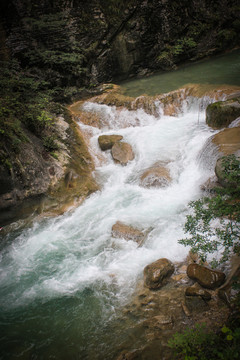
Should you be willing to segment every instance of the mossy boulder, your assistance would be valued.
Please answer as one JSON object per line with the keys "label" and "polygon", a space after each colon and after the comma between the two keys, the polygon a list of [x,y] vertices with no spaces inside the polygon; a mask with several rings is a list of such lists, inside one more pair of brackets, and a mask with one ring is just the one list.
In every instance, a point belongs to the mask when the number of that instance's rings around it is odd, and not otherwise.
{"label": "mossy boulder", "polygon": [[123,136],[119,135],[102,135],[98,137],[98,142],[101,149],[102,150],[104,151],[112,148],[115,143],[123,139]]}
{"label": "mossy boulder", "polygon": [[207,124],[213,128],[218,129],[225,127],[226,127],[233,121],[238,117],[240,116],[240,98],[235,98],[237,99],[232,99],[224,101],[220,101],[213,103],[209,105],[208,106],[206,110],[206,120]]}
{"label": "mossy boulder", "polygon": [[224,187],[235,187],[239,186],[240,180],[240,173],[239,169],[240,163],[240,158],[233,155],[227,155],[229,156],[224,156],[218,159],[216,163],[215,169],[215,173],[218,179],[218,182]]}

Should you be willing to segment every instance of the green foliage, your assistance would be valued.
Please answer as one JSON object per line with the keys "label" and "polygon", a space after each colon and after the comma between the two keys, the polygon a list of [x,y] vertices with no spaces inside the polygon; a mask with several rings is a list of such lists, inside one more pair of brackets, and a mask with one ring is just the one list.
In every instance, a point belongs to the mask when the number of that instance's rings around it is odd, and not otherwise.
{"label": "green foliage", "polygon": [[51,135],[50,136],[46,136],[43,140],[43,144],[45,148],[47,151],[52,152],[54,150],[58,150],[59,148],[58,144],[56,143],[56,139],[57,140],[55,136]]}
{"label": "green foliage", "polygon": [[[232,252],[240,254],[240,246],[239,242],[240,236],[240,205],[239,201],[240,195],[240,185],[232,187],[228,187],[216,190],[215,196],[209,197],[205,197],[189,204],[193,211],[192,214],[187,216],[187,220],[184,227],[185,232],[190,236],[178,242],[186,246],[190,246],[193,252],[198,253],[202,261],[206,261],[208,255],[218,252],[219,260],[213,259],[211,265],[215,266],[228,260],[229,256]],[[240,161],[233,155],[224,158],[224,168],[225,176],[232,182],[236,182],[236,184],[240,184],[239,180],[240,176]]]}
{"label": "green foliage", "polygon": [[215,360],[226,360],[239,359],[240,353],[239,345],[240,335],[240,328],[236,328],[232,330],[226,326],[223,326],[219,334],[215,334],[214,332],[207,330],[205,324],[197,325],[192,329],[187,329],[182,333],[176,333],[170,341],[169,339],[168,346],[174,350],[174,354],[175,358],[187,360]]}
{"label": "green foliage", "polygon": [[1,163],[7,165],[6,160],[9,160],[9,155],[13,152],[17,152],[22,142],[29,141],[26,132],[26,128],[41,138],[44,131],[51,129],[54,123],[54,119],[50,112],[52,104],[51,92],[47,89],[48,85],[45,81],[40,80],[38,76],[34,75],[27,70],[23,70],[15,60],[7,63],[3,61],[0,65],[0,133],[1,141],[0,145],[1,159]]}
{"label": "green foliage", "polygon": [[230,29],[223,29],[225,30],[221,30],[218,34],[218,39],[221,43],[222,45],[226,45],[230,42],[234,40],[237,36],[236,32],[234,30]]}
{"label": "green foliage", "polygon": [[236,185],[236,187],[232,189],[230,187],[229,192],[231,191],[231,195],[233,195],[233,192],[236,192],[238,194],[240,191],[240,163],[239,159],[237,159],[235,155],[229,155],[225,157],[224,157],[222,161],[222,166],[225,179],[229,181],[229,183],[235,183]]}
{"label": "green foliage", "polygon": [[[27,18],[23,19],[25,25],[25,29],[32,40],[29,45],[28,50],[21,55],[30,66],[49,70],[44,74],[49,81],[49,75],[51,71],[56,74],[51,78],[52,86],[56,86],[58,80],[60,81],[62,86],[69,78],[79,77],[87,71],[84,66],[85,58],[84,52],[74,37],[69,35],[69,18],[66,12],[61,12],[53,14],[45,14],[38,17],[37,19],[33,18]],[[75,25],[71,23],[71,34],[73,34]]]}
{"label": "green foliage", "polygon": [[174,45],[167,45],[165,50],[158,56],[158,62],[163,65],[169,66],[173,66],[175,61],[181,56],[185,57],[186,55],[190,55],[195,49],[197,45],[196,41],[191,37],[184,37],[179,39],[178,39]]}

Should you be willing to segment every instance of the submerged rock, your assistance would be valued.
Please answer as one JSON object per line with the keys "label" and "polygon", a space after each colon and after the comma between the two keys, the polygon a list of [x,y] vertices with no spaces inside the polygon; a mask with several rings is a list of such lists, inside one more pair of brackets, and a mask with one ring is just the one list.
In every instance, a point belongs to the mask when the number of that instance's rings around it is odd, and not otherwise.
{"label": "submerged rock", "polygon": [[126,240],[131,240],[137,242],[140,246],[144,240],[145,236],[145,234],[141,231],[133,227],[122,223],[118,221],[118,222],[113,225],[112,228],[112,236],[116,238],[123,238]]}
{"label": "submerged rock", "polygon": [[198,264],[190,264],[187,269],[187,274],[191,279],[195,280],[202,286],[206,288],[213,289],[214,289],[220,286],[224,283],[225,279],[225,274],[222,272],[217,270],[213,270]]}
{"label": "submerged rock", "polygon": [[134,154],[131,145],[125,142],[116,142],[113,146],[111,150],[113,159],[117,162],[123,165],[125,165],[130,161],[134,159]]}
{"label": "submerged rock", "polygon": [[170,178],[169,170],[163,166],[155,166],[157,167],[152,167],[146,170],[142,175],[140,181],[141,179],[141,186],[146,187],[164,187],[168,186],[171,181],[171,176]]}
{"label": "submerged rock", "polygon": [[145,286],[146,286],[151,289],[158,289],[162,287],[166,282],[166,279],[171,276],[174,271],[174,265],[168,259],[164,258],[162,258],[148,265],[144,268],[144,280]]}
{"label": "submerged rock", "polygon": [[214,128],[221,128],[226,127],[234,120],[238,117],[240,116],[240,98],[235,98],[237,99],[232,99],[224,101],[220,101],[213,103],[209,105],[208,106],[206,110],[206,121],[208,125]]}
{"label": "submerged rock", "polygon": [[98,142],[101,149],[102,150],[104,151],[112,148],[115,143],[123,139],[123,136],[119,135],[102,135],[98,137]]}

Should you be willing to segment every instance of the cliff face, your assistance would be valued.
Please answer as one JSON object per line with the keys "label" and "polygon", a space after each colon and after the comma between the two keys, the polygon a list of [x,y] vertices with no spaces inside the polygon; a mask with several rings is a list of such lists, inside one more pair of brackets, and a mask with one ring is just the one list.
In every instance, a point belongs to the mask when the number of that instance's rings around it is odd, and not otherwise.
{"label": "cliff face", "polygon": [[145,74],[156,70],[174,68],[179,62],[191,59],[197,59],[237,45],[239,40],[238,36],[240,27],[240,8],[237,0],[224,0],[220,2],[203,0],[199,1],[143,0],[89,0],[88,2],[69,0],[56,1],[4,0],[1,4],[3,17],[1,21],[4,32],[6,50],[14,56],[20,59],[23,64],[37,67],[45,71],[45,76],[56,86],[78,86],[93,85],[113,79]]}

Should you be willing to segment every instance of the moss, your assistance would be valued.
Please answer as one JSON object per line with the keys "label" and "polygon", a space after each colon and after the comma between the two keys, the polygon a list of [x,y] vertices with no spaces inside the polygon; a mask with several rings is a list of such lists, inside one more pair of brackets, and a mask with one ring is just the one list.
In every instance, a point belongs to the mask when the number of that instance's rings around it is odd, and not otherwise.
{"label": "moss", "polygon": [[225,101],[221,101],[208,105],[208,106],[206,110],[206,121],[208,125],[214,128],[221,128],[226,127],[234,120],[240,115],[239,97],[238,99],[234,99]]}

